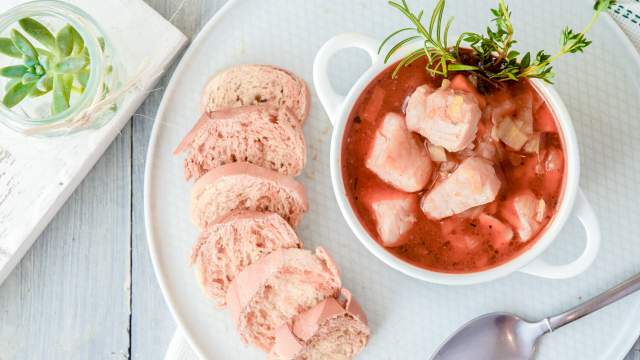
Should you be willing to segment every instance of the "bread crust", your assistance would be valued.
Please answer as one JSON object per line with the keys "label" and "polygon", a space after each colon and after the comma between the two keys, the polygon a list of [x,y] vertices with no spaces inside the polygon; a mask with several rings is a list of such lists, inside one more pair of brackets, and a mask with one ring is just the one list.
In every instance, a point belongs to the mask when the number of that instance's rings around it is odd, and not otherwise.
{"label": "bread crust", "polygon": [[310,105],[310,96],[307,85],[301,78],[289,71],[272,65],[250,64],[233,66],[212,76],[204,88],[201,107],[203,112],[211,112],[223,109],[250,105],[267,104],[279,107],[286,107],[290,108],[302,124],[308,116]]}

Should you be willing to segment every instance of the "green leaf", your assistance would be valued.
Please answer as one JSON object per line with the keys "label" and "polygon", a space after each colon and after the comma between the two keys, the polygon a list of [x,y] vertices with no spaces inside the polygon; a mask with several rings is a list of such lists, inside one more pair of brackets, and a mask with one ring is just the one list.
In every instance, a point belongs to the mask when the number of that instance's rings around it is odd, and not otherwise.
{"label": "green leaf", "polygon": [[105,40],[103,37],[99,37],[98,40],[99,45],[102,51],[104,52],[105,50],[106,45]]}
{"label": "green leaf", "polygon": [[83,89],[86,88],[87,85],[89,80],[90,75],[90,71],[87,69],[83,69],[76,75],[78,80]]}
{"label": "green leaf", "polygon": [[478,68],[479,67],[475,66],[460,64],[452,64],[448,65],[448,70],[451,71],[469,71],[478,70]]}
{"label": "green leaf", "polygon": [[46,71],[42,65],[37,64],[34,68],[35,72],[36,75],[40,76],[44,75]]}
{"label": "green leaf", "polygon": [[32,73],[27,72],[27,73],[24,74],[22,78],[22,83],[25,84],[33,82],[37,82],[39,80],[40,76],[37,75]]}
{"label": "green leaf", "polygon": [[28,69],[26,66],[22,65],[16,65],[12,66],[9,66],[1,68],[0,69],[0,76],[9,78],[20,79],[24,75],[27,73]]}
{"label": "green leaf", "polygon": [[11,39],[2,37],[1,39],[0,37],[0,53],[10,57],[17,58],[22,58],[23,54],[16,48]]}
{"label": "green leaf", "polygon": [[77,72],[84,68],[87,63],[87,59],[83,56],[72,56],[74,57],[69,57],[58,63],[54,65],[53,72],[59,73],[68,74]]}
{"label": "green leaf", "polygon": [[70,88],[66,87],[64,75],[55,75],[53,82],[53,94],[51,107],[51,111],[52,115],[56,115],[62,113],[70,107],[69,101],[70,97]]}
{"label": "green leaf", "polygon": [[74,43],[72,51],[73,54],[79,54],[84,50],[85,46],[84,40],[82,37],[75,28],[71,27],[73,35]]}
{"label": "green leaf", "polygon": [[5,84],[4,89],[5,93],[7,91],[16,84],[16,83],[21,82],[21,78],[19,79],[13,79],[9,81]]}
{"label": "green leaf", "polygon": [[9,108],[12,108],[18,104],[28,96],[35,87],[37,83],[33,82],[24,85],[21,81],[13,85],[5,94],[2,101],[5,106]]}
{"label": "green leaf", "polygon": [[520,67],[523,69],[528,68],[530,64],[530,52],[527,52],[523,57],[520,62]]}
{"label": "green leaf", "polygon": [[40,78],[37,83],[37,89],[44,92],[48,92],[52,90],[53,86],[53,77],[51,76],[45,76],[41,78]]}
{"label": "green leaf", "polygon": [[52,55],[53,54],[49,51],[45,49],[39,48],[37,46],[36,50],[39,55],[40,59],[41,58],[45,56],[51,57]]}
{"label": "green leaf", "polygon": [[31,58],[26,58],[24,61],[24,65],[30,68],[32,68],[40,62],[36,60]]}
{"label": "green leaf", "polygon": [[37,88],[34,88],[29,95],[30,98],[35,98],[43,96],[49,93],[51,91],[43,91]]}
{"label": "green leaf", "polygon": [[45,46],[50,49],[55,49],[55,45],[56,43],[55,38],[51,32],[42,24],[36,20],[32,18],[24,18],[18,21],[20,25],[24,31]]}
{"label": "green leaf", "polygon": [[607,9],[616,4],[616,1],[614,0],[597,0],[594,5],[594,10],[599,12]]}
{"label": "green leaf", "polygon": [[59,56],[66,57],[70,55],[73,49],[74,44],[74,40],[73,29],[70,25],[66,25],[58,31],[56,38],[56,46]]}
{"label": "green leaf", "polygon": [[15,46],[27,59],[32,61],[37,62],[38,58],[38,54],[35,48],[28,39],[17,30],[13,29],[11,32],[11,38]]}

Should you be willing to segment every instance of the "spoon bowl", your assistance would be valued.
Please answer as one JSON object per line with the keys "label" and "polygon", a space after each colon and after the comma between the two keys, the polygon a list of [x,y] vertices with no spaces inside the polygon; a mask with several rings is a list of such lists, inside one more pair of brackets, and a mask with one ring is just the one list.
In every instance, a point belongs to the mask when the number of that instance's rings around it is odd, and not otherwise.
{"label": "spoon bowl", "polygon": [[537,322],[530,322],[522,319],[516,315],[507,313],[492,313],[481,316],[467,323],[449,338],[433,356],[430,360],[527,360],[533,358],[539,341],[542,336],[598,310],[635,292],[640,290],[640,273],[621,283],[605,292],[567,311]]}
{"label": "spoon bowl", "polygon": [[491,313],[479,317],[466,324],[457,332],[451,336],[432,358],[432,360],[476,359],[481,360],[520,360],[531,359],[534,355],[538,339],[551,329],[546,320],[534,323],[526,321],[515,315],[507,313]]}

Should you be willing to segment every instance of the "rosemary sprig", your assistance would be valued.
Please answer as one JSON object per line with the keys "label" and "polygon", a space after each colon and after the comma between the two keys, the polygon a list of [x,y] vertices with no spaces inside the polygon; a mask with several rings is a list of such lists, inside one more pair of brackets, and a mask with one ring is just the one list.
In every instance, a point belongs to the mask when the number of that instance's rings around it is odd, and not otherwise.
{"label": "rosemary sprig", "polygon": [[[551,83],[554,75],[551,63],[563,55],[581,52],[592,43],[586,38],[586,34],[595,23],[601,13],[614,4],[616,0],[596,0],[594,7],[594,15],[582,31],[577,32],[568,27],[564,28],[561,35],[561,46],[558,52],[552,56],[542,50],[532,55],[531,51],[522,55],[511,47],[517,42],[514,38],[514,29],[511,19],[511,13],[504,0],[499,0],[497,8],[491,10],[495,27],[488,27],[486,34],[467,32],[461,34],[454,45],[450,47],[447,42],[448,34],[453,18],[449,18],[443,27],[443,14],[446,0],[439,0],[433,10],[428,26],[422,24],[423,10],[416,14],[412,12],[405,0],[399,3],[390,0],[389,5],[397,9],[407,17],[413,26],[403,28],[392,33],[380,44],[379,53],[392,38],[402,33],[411,32],[415,33],[397,42],[388,52],[385,58],[385,64],[399,50],[406,45],[417,40],[422,41],[422,47],[410,53],[403,58],[395,69],[392,76],[396,77],[400,69],[425,56],[428,61],[426,70],[432,75],[447,77],[450,72],[463,71],[472,72],[494,84],[506,81],[517,81],[523,78],[538,78]],[[462,57],[461,50],[465,46],[473,51],[472,56]]]}
{"label": "rosemary sprig", "polygon": [[449,19],[444,27],[442,25],[442,18],[445,5],[445,0],[439,0],[433,11],[427,28],[422,23],[422,19],[424,12],[420,11],[417,15],[411,11],[405,0],[401,0],[401,4],[390,0],[389,4],[405,15],[411,22],[413,26],[398,30],[389,35],[380,45],[379,52],[381,52],[387,42],[402,32],[413,31],[417,33],[398,42],[390,49],[385,58],[385,63],[401,48],[406,44],[418,39],[422,39],[423,43],[423,48],[415,51],[404,57],[392,75],[395,77],[400,68],[410,64],[422,56],[426,56],[430,62],[426,69],[432,74],[447,76],[451,64],[456,62],[456,56],[451,52],[447,43],[449,28],[454,18]]}

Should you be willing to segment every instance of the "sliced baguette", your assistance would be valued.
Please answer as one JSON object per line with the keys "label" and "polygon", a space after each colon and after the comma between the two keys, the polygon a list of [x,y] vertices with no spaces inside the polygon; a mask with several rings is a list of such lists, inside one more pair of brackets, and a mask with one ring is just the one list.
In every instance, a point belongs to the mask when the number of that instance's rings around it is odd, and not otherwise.
{"label": "sliced baguette", "polygon": [[315,253],[301,249],[283,249],[275,251],[241,271],[228,287],[226,299],[228,308],[242,340],[265,351],[269,351],[275,342],[275,330],[289,319],[313,307],[327,298],[338,296],[341,283],[337,267],[331,258],[322,248],[318,248]]}
{"label": "sliced baguette", "polygon": [[277,213],[294,227],[298,224],[302,216],[308,209],[307,197],[303,186],[291,177],[245,162],[237,162],[221,166],[213,169],[199,179],[194,185],[191,196],[191,213],[193,222],[201,230],[206,229],[209,224],[215,223],[235,210],[251,210],[265,212],[265,211]]}
{"label": "sliced baguette", "polygon": [[346,289],[342,289],[343,299],[329,298],[276,329],[275,343],[269,354],[269,360],[318,360],[322,359],[345,360],[354,358],[367,343],[370,332],[365,315],[360,306]]}
{"label": "sliced baguette", "polygon": [[286,107],[290,108],[302,125],[308,114],[310,105],[310,98],[308,88],[302,79],[288,71],[274,66],[249,64],[231,67],[211,77],[203,92],[202,105],[204,112],[211,112],[223,109],[251,105],[266,104],[278,107]]}
{"label": "sliced baguette", "polygon": [[199,238],[192,251],[192,261],[196,277],[204,293],[216,302],[218,306],[224,306],[226,292],[230,282],[246,267],[275,250],[286,248],[302,248],[302,243],[288,223],[277,214],[243,210],[234,213],[226,217],[219,222],[211,225],[200,234]]}
{"label": "sliced baguette", "polygon": [[231,162],[243,161],[274,170],[286,175],[298,176],[306,163],[306,147],[301,126],[295,115],[286,108],[261,105],[262,106],[248,106],[218,111],[203,115],[174,152],[178,154],[184,151],[189,151],[184,161],[185,178],[189,180],[198,178],[203,175],[209,170]]}

